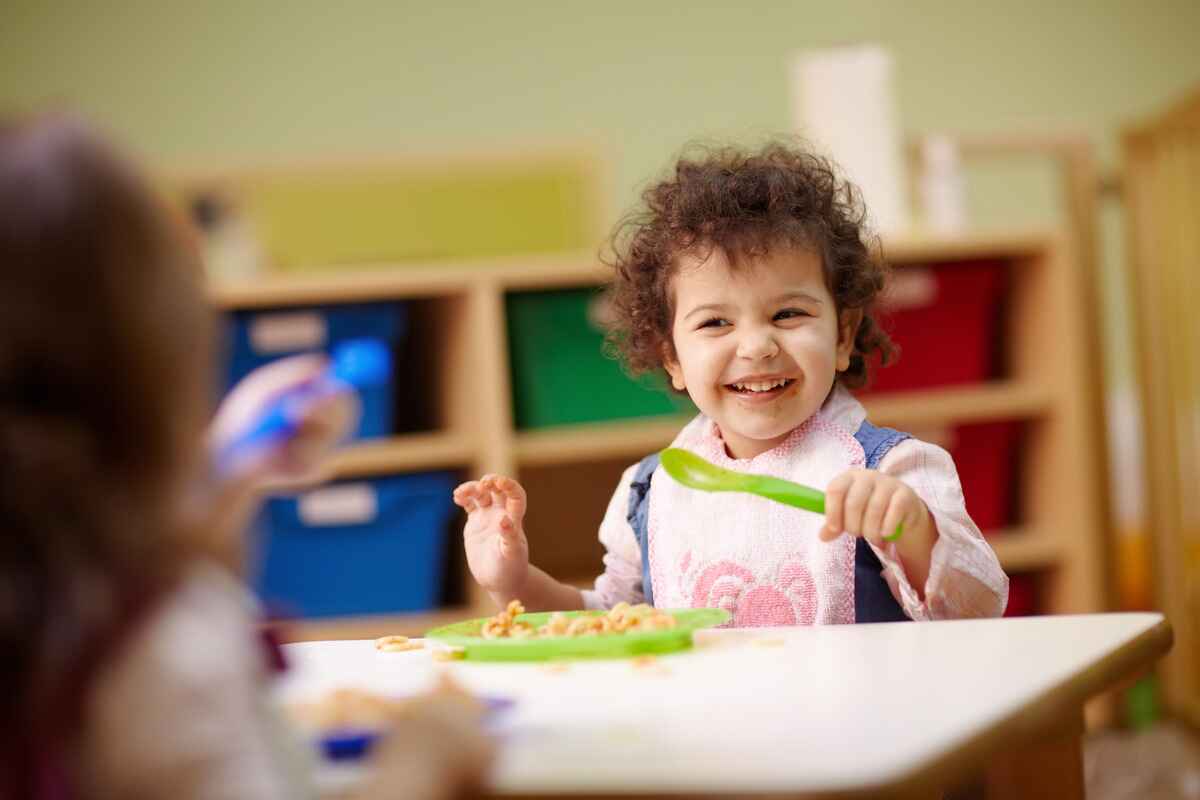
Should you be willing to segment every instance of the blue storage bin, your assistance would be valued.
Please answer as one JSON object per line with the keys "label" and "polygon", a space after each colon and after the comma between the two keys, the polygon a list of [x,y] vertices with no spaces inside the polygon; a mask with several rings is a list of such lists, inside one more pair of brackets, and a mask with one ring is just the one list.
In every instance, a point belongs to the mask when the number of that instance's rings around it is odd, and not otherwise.
{"label": "blue storage bin", "polygon": [[[254,369],[279,358],[309,352],[330,352],[339,342],[356,338],[372,338],[382,340],[396,350],[402,344],[407,328],[407,310],[404,303],[381,303],[335,305],[260,311],[238,311],[231,315],[228,335],[230,347],[228,381],[230,387]],[[392,434],[395,400],[395,378],[361,391],[362,416],[354,438],[382,437]]]}
{"label": "blue storage bin", "polygon": [[442,596],[447,551],[448,525],[455,512],[451,494],[456,483],[453,472],[433,472],[336,483],[295,497],[271,500],[260,519],[265,529],[257,589],[269,610],[304,617],[363,615],[427,610],[437,606]]}

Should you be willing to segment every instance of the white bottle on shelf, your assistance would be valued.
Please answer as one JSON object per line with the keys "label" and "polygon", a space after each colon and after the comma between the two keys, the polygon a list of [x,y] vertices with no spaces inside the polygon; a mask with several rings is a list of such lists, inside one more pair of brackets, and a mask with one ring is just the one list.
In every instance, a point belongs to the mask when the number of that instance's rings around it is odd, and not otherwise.
{"label": "white bottle on shelf", "polygon": [[202,192],[192,199],[192,217],[202,231],[204,239],[204,262],[211,276],[224,280],[246,280],[256,277],[260,272],[262,264],[261,248],[249,222],[228,199],[215,192]]}
{"label": "white bottle on shelf", "polygon": [[947,135],[931,135],[924,138],[921,144],[921,171],[918,181],[918,188],[924,223],[929,231],[941,234],[963,233],[967,226],[966,189],[957,144]]}

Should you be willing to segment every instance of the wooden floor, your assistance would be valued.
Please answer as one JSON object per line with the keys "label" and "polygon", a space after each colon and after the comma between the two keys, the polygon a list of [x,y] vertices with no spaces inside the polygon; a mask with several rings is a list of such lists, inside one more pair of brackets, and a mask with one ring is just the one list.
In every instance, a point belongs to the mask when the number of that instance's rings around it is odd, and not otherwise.
{"label": "wooden floor", "polygon": [[1088,800],[1200,800],[1200,734],[1185,725],[1167,722],[1139,732],[1112,730],[1090,734],[1084,741],[1084,768]]}

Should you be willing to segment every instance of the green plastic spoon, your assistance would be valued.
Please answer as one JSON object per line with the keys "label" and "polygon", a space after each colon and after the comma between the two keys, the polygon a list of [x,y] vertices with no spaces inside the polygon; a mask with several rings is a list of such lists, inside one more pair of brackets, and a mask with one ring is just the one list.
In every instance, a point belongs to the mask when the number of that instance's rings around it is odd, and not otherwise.
{"label": "green plastic spoon", "polygon": [[[754,494],[784,504],[819,514],[825,514],[825,496],[823,492],[800,484],[770,476],[742,473],[717,466],[689,451],[678,448],[668,448],[660,452],[661,464],[666,472],[679,483],[690,488],[711,492],[733,491]],[[900,523],[892,535],[883,537],[886,541],[894,541],[900,537],[904,527]]]}

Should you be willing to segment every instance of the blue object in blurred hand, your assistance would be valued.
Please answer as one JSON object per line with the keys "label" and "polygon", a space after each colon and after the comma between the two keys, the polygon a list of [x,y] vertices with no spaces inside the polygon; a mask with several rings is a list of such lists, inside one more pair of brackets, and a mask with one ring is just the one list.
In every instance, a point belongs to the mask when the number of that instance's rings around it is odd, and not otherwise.
{"label": "blue object in blurred hand", "polygon": [[[366,757],[377,740],[385,734],[384,730],[355,729],[351,728],[330,732],[320,737],[317,743],[320,751],[327,760],[334,761],[358,760]],[[495,733],[495,727],[500,715],[513,707],[514,702],[511,698],[496,696],[485,696],[477,698],[485,705],[485,725]]]}
{"label": "blue object in blurred hand", "polygon": [[356,391],[385,383],[391,370],[390,352],[384,343],[376,339],[352,339],[335,346],[327,371],[314,382],[279,397],[248,430],[225,447],[218,458],[218,468],[223,472],[240,457],[265,443],[286,438],[295,433],[303,411],[310,402],[339,392]]}

